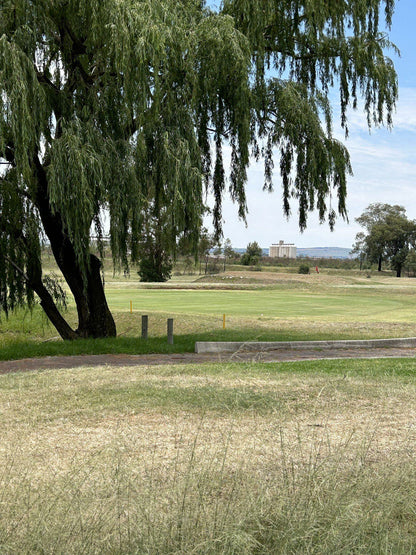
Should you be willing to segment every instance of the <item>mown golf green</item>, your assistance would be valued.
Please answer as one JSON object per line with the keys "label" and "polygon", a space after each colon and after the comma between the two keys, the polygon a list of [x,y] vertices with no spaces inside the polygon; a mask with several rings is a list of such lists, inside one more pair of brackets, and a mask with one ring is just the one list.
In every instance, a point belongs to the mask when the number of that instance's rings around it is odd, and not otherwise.
{"label": "mown golf green", "polygon": [[289,289],[225,290],[195,290],[125,289],[119,288],[114,290],[108,289],[107,295],[110,307],[115,311],[129,312],[131,300],[134,310],[144,313],[161,311],[176,314],[196,314],[221,315],[225,313],[232,316],[247,317],[268,317],[278,319],[297,319],[325,321],[361,321],[365,320],[380,321],[407,321],[416,322],[416,294],[406,295],[400,292],[382,290],[354,289],[348,292],[339,293],[315,290],[306,292],[300,292]]}

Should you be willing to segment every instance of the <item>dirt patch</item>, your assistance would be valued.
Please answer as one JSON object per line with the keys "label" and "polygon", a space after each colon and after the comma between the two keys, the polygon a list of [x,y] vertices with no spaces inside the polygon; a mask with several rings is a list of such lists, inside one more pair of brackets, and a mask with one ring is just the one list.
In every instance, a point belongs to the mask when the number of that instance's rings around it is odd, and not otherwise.
{"label": "dirt patch", "polygon": [[0,361],[0,374],[48,369],[72,368],[84,366],[126,366],[209,363],[246,362],[267,362],[358,358],[412,358],[416,356],[416,348],[352,348],[348,349],[339,349],[320,351],[314,349],[298,351],[294,349],[270,351],[257,353],[209,354],[184,353],[180,354],[158,354],[138,355],[114,354],[65,356],[35,358],[7,361]]}

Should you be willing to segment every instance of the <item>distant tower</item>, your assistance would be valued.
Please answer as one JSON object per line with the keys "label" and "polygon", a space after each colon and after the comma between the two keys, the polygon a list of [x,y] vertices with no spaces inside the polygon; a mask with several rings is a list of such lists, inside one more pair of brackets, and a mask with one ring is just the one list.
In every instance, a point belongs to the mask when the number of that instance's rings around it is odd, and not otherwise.
{"label": "distant tower", "polygon": [[284,240],[280,240],[278,244],[272,244],[269,248],[269,257],[276,258],[290,258],[295,259],[297,250],[296,246],[292,243],[288,244],[284,244]]}

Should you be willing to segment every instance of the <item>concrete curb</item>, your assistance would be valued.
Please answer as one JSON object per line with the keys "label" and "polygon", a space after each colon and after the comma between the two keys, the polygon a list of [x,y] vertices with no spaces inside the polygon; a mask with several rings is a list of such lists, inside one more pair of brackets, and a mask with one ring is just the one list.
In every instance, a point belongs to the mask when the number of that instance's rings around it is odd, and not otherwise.
{"label": "concrete curb", "polygon": [[224,353],[247,352],[262,352],[278,350],[297,350],[312,349],[321,350],[344,349],[383,348],[416,348],[416,336],[409,338],[380,339],[368,340],[345,340],[323,341],[297,341],[273,342],[195,342],[195,352],[200,354],[205,353]]}

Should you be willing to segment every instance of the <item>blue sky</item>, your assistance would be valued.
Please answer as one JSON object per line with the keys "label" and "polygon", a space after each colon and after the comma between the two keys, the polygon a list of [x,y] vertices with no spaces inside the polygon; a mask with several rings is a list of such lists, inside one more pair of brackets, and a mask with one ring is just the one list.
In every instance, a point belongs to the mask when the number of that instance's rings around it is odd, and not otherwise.
{"label": "blue sky", "polygon": [[401,50],[401,59],[390,52],[398,73],[400,92],[392,131],[383,128],[368,130],[363,112],[349,112],[350,135],[346,141],[342,131],[338,129],[337,137],[345,143],[350,153],[354,174],[349,180],[347,202],[349,223],[338,219],[334,232],[330,232],[327,224],[320,225],[315,214],[310,214],[308,228],[301,234],[298,230],[296,209],[293,205],[293,216],[288,220],[283,216],[278,174],[275,180],[275,191],[271,194],[262,191],[263,179],[263,163],[251,165],[248,174],[247,192],[249,212],[246,225],[238,219],[236,206],[226,199],[224,203],[224,236],[230,238],[234,247],[245,247],[249,241],[257,241],[263,248],[282,239],[301,247],[328,246],[351,247],[360,228],[354,221],[370,203],[379,202],[404,205],[409,218],[416,219],[416,32],[416,0],[397,0],[390,38]]}

